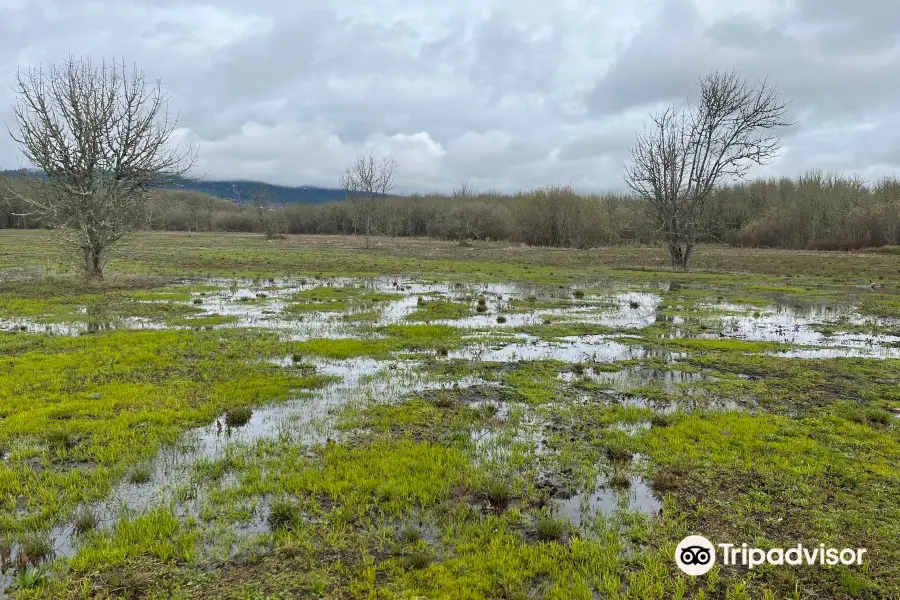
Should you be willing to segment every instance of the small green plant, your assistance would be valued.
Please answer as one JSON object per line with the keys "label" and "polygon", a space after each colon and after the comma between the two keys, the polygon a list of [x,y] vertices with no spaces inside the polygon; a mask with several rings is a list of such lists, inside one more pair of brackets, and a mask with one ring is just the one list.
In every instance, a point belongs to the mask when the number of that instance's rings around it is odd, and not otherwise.
{"label": "small green plant", "polygon": [[39,562],[50,558],[54,553],[53,540],[47,532],[29,532],[20,537],[19,543],[21,550],[26,554],[30,561],[35,562]]}
{"label": "small green plant", "polygon": [[650,487],[659,494],[664,494],[674,490],[677,486],[677,479],[676,475],[668,471],[659,471],[654,473],[650,481]]}
{"label": "small green plant", "polygon": [[412,544],[421,539],[421,533],[418,527],[412,524],[407,524],[401,528],[399,534],[402,541],[408,544]]}
{"label": "small green plant", "polygon": [[48,449],[52,452],[62,451],[73,448],[76,444],[76,441],[70,433],[58,430],[54,430],[47,433],[47,443]]}
{"label": "small green plant", "polygon": [[479,313],[484,313],[487,311],[487,307],[483,304],[478,304],[475,310]]}
{"label": "small green plant", "polygon": [[252,409],[249,407],[237,407],[226,412],[225,418],[225,422],[228,427],[239,427],[247,424],[250,420],[252,416]]}
{"label": "small green plant", "polygon": [[99,523],[99,517],[95,512],[87,508],[83,508],[76,513],[74,519],[74,529],[76,534],[83,535],[96,529]]}
{"label": "small green plant", "polygon": [[496,320],[498,324],[503,324],[507,322],[507,318],[505,316],[501,315],[497,317]]}
{"label": "small green plant", "polygon": [[29,566],[18,571],[12,581],[10,589],[14,591],[23,590],[33,590],[41,587],[47,582],[48,576],[47,570],[42,567]]}
{"label": "small green plant", "polygon": [[578,290],[574,290],[573,295],[575,298],[579,299],[584,298],[584,294],[585,295],[583,290],[580,290],[576,289]]}
{"label": "small green plant", "polygon": [[133,468],[129,475],[129,481],[136,485],[142,485],[151,481],[153,472],[149,464],[142,464]]}
{"label": "small green plant", "polygon": [[631,485],[631,480],[628,474],[624,470],[616,469],[610,477],[609,484],[613,489],[628,489]]}
{"label": "small green plant", "polygon": [[654,413],[650,420],[653,427],[666,427],[670,426],[673,422],[673,418],[670,414],[659,412]]}
{"label": "small green plant", "polygon": [[886,410],[878,408],[868,408],[865,413],[865,417],[868,422],[878,424],[884,426],[888,426],[893,422],[894,418],[890,412]]}
{"label": "small green plant", "polygon": [[284,530],[288,528],[299,520],[299,511],[296,505],[286,500],[276,500],[271,504],[269,514],[267,520],[270,531]]}
{"label": "small green plant", "polygon": [[200,305],[203,303],[203,299],[201,298],[194,298],[191,302],[195,305]]}
{"label": "small green plant", "polygon": [[492,507],[500,510],[504,510],[508,507],[514,496],[512,488],[509,482],[505,478],[497,477],[493,477],[485,484],[484,491],[484,495]]}
{"label": "small green plant", "polygon": [[537,518],[535,525],[535,532],[539,540],[547,542],[550,541],[558,541],[562,539],[566,531],[566,522],[556,517],[548,512],[544,511]]}
{"label": "small green plant", "polygon": [[637,301],[632,300],[632,301],[629,302],[629,305],[631,309],[636,309],[640,308],[640,303]]}
{"label": "small green plant", "polygon": [[405,564],[407,570],[418,570],[426,568],[431,564],[432,558],[428,553],[416,550],[412,552],[406,557]]}
{"label": "small green plant", "polygon": [[433,401],[434,405],[439,408],[448,409],[456,408],[459,403],[456,397],[451,392],[442,390],[437,393]]}
{"label": "small green plant", "polygon": [[618,444],[612,443],[606,446],[605,451],[608,459],[612,462],[622,463],[630,461],[633,455],[631,451]]}

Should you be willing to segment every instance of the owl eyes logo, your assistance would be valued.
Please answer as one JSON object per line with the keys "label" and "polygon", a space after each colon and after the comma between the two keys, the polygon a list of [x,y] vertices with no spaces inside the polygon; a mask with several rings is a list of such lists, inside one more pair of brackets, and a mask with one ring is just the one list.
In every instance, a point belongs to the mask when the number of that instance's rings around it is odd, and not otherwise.
{"label": "owl eyes logo", "polygon": [[690,546],[682,549],[680,557],[682,562],[687,565],[705,565],[711,560],[711,554],[709,550],[701,546]]}
{"label": "owl eyes logo", "polygon": [[679,568],[685,573],[692,576],[696,576],[704,574],[710,570],[715,562],[715,550],[713,544],[706,538],[702,536],[688,536],[680,542],[676,548],[675,555],[675,561]]}

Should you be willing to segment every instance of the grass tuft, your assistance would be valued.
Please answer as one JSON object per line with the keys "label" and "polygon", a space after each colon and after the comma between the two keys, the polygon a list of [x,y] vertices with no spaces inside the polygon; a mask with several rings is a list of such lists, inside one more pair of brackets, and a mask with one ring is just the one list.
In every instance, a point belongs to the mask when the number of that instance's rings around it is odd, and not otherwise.
{"label": "grass tuft", "polygon": [[21,549],[27,556],[32,563],[36,562],[40,562],[52,557],[55,552],[52,538],[48,532],[28,532],[21,537],[19,541]]}
{"label": "grass tuft", "polygon": [[417,550],[410,553],[405,560],[405,566],[407,570],[419,570],[427,568],[432,563],[432,558],[430,554],[422,551]]}
{"label": "grass tuft", "polygon": [[507,479],[500,477],[493,477],[484,485],[483,494],[492,507],[502,511],[506,509],[510,504],[514,497],[513,489],[510,483]]}
{"label": "grass tuft", "polygon": [[269,514],[267,520],[269,528],[273,532],[290,528],[300,520],[300,512],[298,507],[292,502],[285,500],[276,500],[271,504]]}
{"label": "grass tuft", "polygon": [[143,485],[151,481],[153,473],[151,466],[147,464],[142,464],[133,468],[129,475],[129,481],[136,485]]}
{"label": "grass tuft", "polygon": [[225,418],[225,422],[228,427],[239,427],[247,424],[251,419],[253,412],[251,408],[246,406],[244,407],[236,407],[226,412]]}
{"label": "grass tuft", "polygon": [[83,535],[95,530],[99,524],[99,518],[95,511],[88,508],[83,508],[77,512],[74,518],[74,529],[76,534]]}
{"label": "grass tuft", "polygon": [[402,541],[408,544],[413,544],[421,539],[421,533],[418,527],[411,524],[407,524],[401,528],[399,534]]}
{"label": "grass tuft", "polygon": [[610,477],[609,482],[610,487],[614,489],[626,489],[631,487],[631,481],[629,475],[623,469],[616,469]]}
{"label": "grass tuft", "polygon": [[560,541],[565,534],[567,525],[565,521],[546,512],[542,512],[538,517],[535,524],[535,532],[539,540],[546,542],[555,541]]}

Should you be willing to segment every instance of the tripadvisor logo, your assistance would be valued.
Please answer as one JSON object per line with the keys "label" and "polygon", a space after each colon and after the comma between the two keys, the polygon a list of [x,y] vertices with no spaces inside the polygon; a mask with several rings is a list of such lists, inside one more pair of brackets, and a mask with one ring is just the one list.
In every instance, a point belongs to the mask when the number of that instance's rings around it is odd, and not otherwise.
{"label": "tripadvisor logo", "polygon": [[675,561],[679,568],[685,573],[692,576],[697,576],[707,573],[713,566],[715,562],[715,548],[711,542],[703,536],[693,535],[685,538],[678,544],[675,554]]}
{"label": "tripadvisor logo", "polygon": [[846,565],[861,565],[863,557],[867,550],[865,548],[851,549],[826,548],[824,544],[820,544],[816,547],[806,547],[801,544],[790,548],[774,548],[767,550],[750,547],[745,543],[740,546],[734,544],[722,543],[715,545],[703,536],[694,535],[684,538],[675,549],[675,562],[684,573],[693,576],[705,574],[715,565],[718,546],[720,551],[721,563],[726,566],[742,565],[750,569],[764,564],[797,566],[805,564],[810,565],[834,566],[839,564]]}

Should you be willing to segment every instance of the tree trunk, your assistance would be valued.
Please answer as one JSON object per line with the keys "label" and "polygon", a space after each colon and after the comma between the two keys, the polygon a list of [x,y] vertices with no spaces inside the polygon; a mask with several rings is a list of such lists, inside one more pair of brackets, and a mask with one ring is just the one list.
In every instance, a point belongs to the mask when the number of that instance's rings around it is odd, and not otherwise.
{"label": "tree trunk", "polygon": [[85,263],[85,274],[88,279],[102,279],[103,275],[102,270],[102,250],[98,248],[90,247],[85,249],[84,253]]}
{"label": "tree trunk", "polygon": [[688,264],[693,250],[693,244],[670,241],[668,244],[672,266],[673,270],[682,271],[682,272],[687,271]]}

